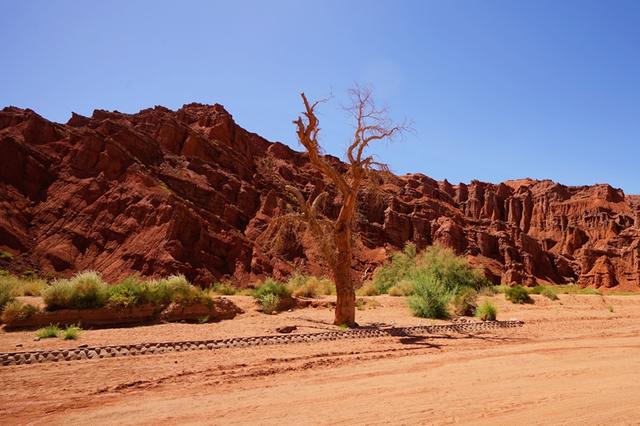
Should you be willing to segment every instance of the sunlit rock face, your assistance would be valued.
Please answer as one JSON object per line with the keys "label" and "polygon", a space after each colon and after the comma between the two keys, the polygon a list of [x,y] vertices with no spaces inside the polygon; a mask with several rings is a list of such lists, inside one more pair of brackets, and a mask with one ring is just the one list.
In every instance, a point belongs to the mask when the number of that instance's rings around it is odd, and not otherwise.
{"label": "sunlit rock face", "polygon": [[[96,110],[90,118],[74,114],[66,124],[52,123],[32,111],[9,107],[0,111],[0,249],[15,255],[0,267],[18,271],[28,269],[63,276],[84,269],[97,269],[110,281],[132,274],[156,276],[180,272],[201,285],[226,277],[245,283],[264,275],[285,276],[297,269],[316,274],[326,273],[312,240],[304,236],[302,226],[293,223],[264,235],[271,220],[293,209],[271,180],[262,175],[258,164],[267,158],[271,167],[310,196],[335,191],[308,163],[305,155],[240,128],[221,105],[189,104],[174,112],[161,106],[131,114]],[[608,185],[569,187],[549,181],[520,180],[494,184],[477,182],[455,185],[419,174],[381,177],[377,185],[361,192],[356,237],[356,259],[353,266],[358,279],[366,279],[391,251],[412,240],[420,249],[438,242],[466,256],[496,283],[566,283],[575,281],[581,285],[626,290],[640,290],[640,200]],[[337,215],[340,199],[328,196],[322,208],[327,217]],[[345,167],[336,158],[329,158],[339,168]]]}

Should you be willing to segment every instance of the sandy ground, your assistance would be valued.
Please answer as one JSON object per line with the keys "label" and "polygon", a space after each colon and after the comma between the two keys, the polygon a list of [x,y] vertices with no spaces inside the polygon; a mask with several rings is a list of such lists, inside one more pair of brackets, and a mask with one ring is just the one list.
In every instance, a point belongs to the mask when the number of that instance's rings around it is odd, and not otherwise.
{"label": "sandy ground", "polygon": [[[562,295],[556,303],[537,296],[535,305],[516,306],[504,301],[501,295],[494,297],[501,319],[525,319],[525,327],[466,335],[461,334],[350,340],[319,343],[188,352],[149,356],[8,367],[0,367],[0,424],[389,424],[640,424],[640,296],[610,296]],[[0,332],[0,351],[44,348],[155,341],[209,339],[223,336],[272,334],[279,325],[298,325],[300,333],[333,328],[329,309],[303,309],[272,316],[256,313],[249,298],[233,297],[247,312],[234,320],[211,324],[171,324],[107,330],[85,330],[79,341],[67,342],[60,340],[33,341],[33,332]],[[408,325],[430,323],[411,317],[401,298],[379,297],[381,307],[357,312],[360,323]]]}

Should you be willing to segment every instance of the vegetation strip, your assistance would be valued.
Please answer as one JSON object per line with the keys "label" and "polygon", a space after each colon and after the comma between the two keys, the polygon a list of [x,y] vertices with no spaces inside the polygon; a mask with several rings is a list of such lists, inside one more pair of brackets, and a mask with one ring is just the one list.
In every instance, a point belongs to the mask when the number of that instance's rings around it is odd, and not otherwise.
{"label": "vegetation strip", "polygon": [[7,352],[0,353],[0,365],[5,366],[102,358],[157,354],[169,352],[177,352],[193,350],[209,350],[225,348],[306,342],[313,342],[346,339],[412,335],[419,334],[433,334],[449,332],[455,332],[459,333],[504,328],[521,327],[525,322],[517,320],[508,321],[493,321],[458,323],[405,327],[396,327],[380,329],[362,329],[314,333],[239,337],[210,340],[171,342],[148,343],[46,350],[41,351]]}

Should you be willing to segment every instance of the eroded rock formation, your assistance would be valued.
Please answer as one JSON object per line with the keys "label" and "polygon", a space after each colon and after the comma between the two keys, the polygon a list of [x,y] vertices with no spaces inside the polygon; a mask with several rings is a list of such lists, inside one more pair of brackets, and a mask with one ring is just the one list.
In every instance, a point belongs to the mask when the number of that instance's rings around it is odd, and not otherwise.
{"label": "eroded rock formation", "polygon": [[[153,276],[180,272],[201,285],[226,276],[245,283],[259,275],[285,276],[297,267],[315,273],[324,272],[312,242],[303,237],[300,227],[290,223],[266,239],[263,235],[271,219],[291,209],[274,183],[261,174],[258,164],[266,158],[282,177],[311,194],[333,190],[308,164],[305,156],[280,143],[272,143],[239,127],[221,105],[189,104],[175,112],[159,106],[132,114],[95,110],[91,118],[74,114],[65,125],[52,123],[32,111],[9,107],[0,111],[0,249],[14,254],[11,261],[4,260],[0,267],[17,270],[31,269],[62,276],[83,269],[97,269],[112,281],[133,273]],[[366,278],[390,251],[409,241],[414,241],[419,248],[438,242],[468,256],[496,282],[534,284],[538,282],[565,283],[575,281],[588,286],[640,290],[640,196],[629,196],[607,185],[568,187],[549,181],[518,180],[495,185],[476,181],[455,186],[420,174],[385,177],[378,186],[363,193],[359,207],[357,273]],[[335,215],[337,208],[331,196],[322,209],[329,215]]]}

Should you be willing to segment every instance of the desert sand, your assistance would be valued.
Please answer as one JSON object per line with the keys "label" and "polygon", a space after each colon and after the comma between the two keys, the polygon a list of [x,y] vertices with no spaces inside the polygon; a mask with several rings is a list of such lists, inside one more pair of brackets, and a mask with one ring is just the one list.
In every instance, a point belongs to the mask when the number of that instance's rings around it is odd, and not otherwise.
{"label": "desert sand", "polygon": [[[515,318],[526,321],[522,328],[463,334],[393,337],[184,352],[158,355],[1,367],[0,424],[418,424],[638,424],[640,420],[640,296],[561,295],[557,302],[536,295],[534,305],[514,305],[495,295],[500,320]],[[275,328],[284,325],[298,325],[297,333],[333,329],[329,308],[311,308],[271,315],[259,314],[248,297],[232,297],[246,312],[235,319],[213,324],[169,324],[117,329],[85,330],[78,341],[49,340],[33,341],[33,332],[0,332],[0,351],[8,351],[139,342],[207,339],[228,336],[275,334]],[[357,312],[361,325],[385,324],[406,325],[427,324],[432,322],[411,317],[403,299],[381,296],[375,298],[382,306]]]}

